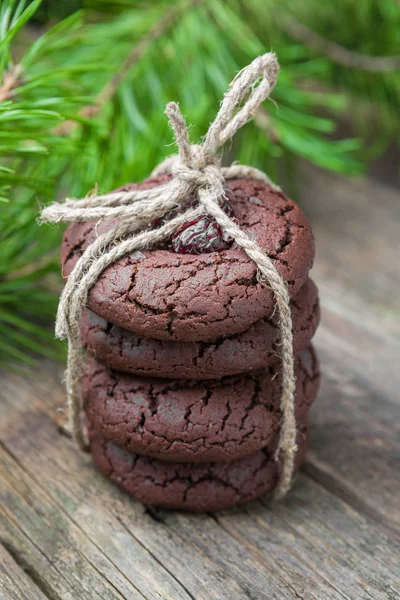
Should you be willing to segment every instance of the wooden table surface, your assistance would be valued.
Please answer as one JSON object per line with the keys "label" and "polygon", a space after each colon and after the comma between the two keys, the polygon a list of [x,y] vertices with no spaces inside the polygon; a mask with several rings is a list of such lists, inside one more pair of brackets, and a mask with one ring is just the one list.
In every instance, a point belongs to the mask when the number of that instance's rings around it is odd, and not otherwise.
{"label": "wooden table surface", "polygon": [[320,288],[324,316],[315,341],[323,367],[323,386],[312,413],[311,450],[288,499],[273,506],[265,498],[229,512],[198,515],[146,509],[111,485],[93,467],[89,456],[79,453],[57,426],[57,410],[64,402],[60,368],[49,363],[25,376],[2,374],[0,390],[1,404],[1,565],[0,600],[195,599],[358,599],[400,599],[400,485],[399,480],[400,296],[400,199],[396,191],[371,180],[350,181],[303,167],[300,199],[315,231],[318,254],[313,276]]}

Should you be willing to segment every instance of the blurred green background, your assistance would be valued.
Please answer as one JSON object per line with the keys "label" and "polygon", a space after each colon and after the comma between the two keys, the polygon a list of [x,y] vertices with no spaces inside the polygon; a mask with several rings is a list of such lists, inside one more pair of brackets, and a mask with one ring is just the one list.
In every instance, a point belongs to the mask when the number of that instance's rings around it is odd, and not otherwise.
{"label": "blurred green background", "polygon": [[229,149],[229,158],[264,169],[290,194],[296,196],[296,170],[299,156],[324,168],[355,177],[377,164],[385,165],[388,149],[397,146],[400,127],[400,10],[397,0],[337,0],[328,4],[315,0],[202,0],[138,2],[126,0],[0,1],[0,367],[14,368],[23,363],[34,363],[38,356],[62,357],[63,346],[55,341],[52,329],[60,286],[58,252],[61,230],[50,226],[39,228],[36,221],[40,206],[64,195],[80,197],[97,185],[101,193],[129,181],[144,179],[161,159],[172,152],[172,135],[163,113],[166,102],[176,99],[190,124],[193,142],[204,134],[233,75],[257,55],[273,49],[278,55],[282,68],[272,102],[265,103],[253,122],[241,131]]}

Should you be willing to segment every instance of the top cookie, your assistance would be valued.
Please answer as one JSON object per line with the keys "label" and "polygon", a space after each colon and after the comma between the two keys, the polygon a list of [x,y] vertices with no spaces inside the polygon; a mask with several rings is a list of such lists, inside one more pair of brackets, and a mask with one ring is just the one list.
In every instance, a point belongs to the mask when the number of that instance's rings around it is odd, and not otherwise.
{"label": "top cookie", "polygon": [[[89,293],[88,306],[95,313],[110,322],[130,330],[143,337],[183,341],[212,341],[220,336],[243,332],[258,320],[271,315],[274,309],[274,298],[271,290],[258,282],[256,265],[234,243],[230,248],[204,254],[177,254],[166,248],[133,253],[122,258],[104,271]],[[299,207],[283,194],[258,181],[244,179],[228,180],[226,185],[227,197],[240,226],[267,253],[286,282],[291,297],[298,291],[306,279],[314,259],[314,241],[310,226]],[[65,232],[61,252],[61,261],[64,278],[68,276],[82,253],[96,237],[110,228],[116,222],[104,221],[97,226],[94,222],[72,224]],[[120,189],[147,189],[164,183],[170,176],[164,175],[149,179],[140,184],[130,184]]]}

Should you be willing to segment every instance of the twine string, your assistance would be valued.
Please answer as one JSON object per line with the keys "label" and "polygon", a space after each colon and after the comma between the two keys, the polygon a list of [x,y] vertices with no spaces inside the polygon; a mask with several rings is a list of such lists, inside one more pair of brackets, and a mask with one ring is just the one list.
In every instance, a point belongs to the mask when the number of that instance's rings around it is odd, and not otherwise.
{"label": "twine string", "polygon": [[[257,266],[259,281],[272,290],[278,311],[282,370],[282,390],[280,402],[282,421],[276,458],[281,460],[280,476],[275,494],[280,498],[290,489],[296,450],[296,424],[294,410],[295,383],[291,315],[287,287],[272,261],[222,209],[221,205],[225,198],[225,180],[241,177],[257,179],[277,189],[265,174],[254,168],[238,164],[222,168],[218,151],[253,117],[258,107],[270,94],[275,84],[279,68],[275,54],[267,53],[257,58],[234,78],[223,98],[220,108],[202,143],[197,145],[191,144],[185,120],[177,104],[172,102],[167,105],[165,112],[175,136],[178,154],[164,160],[151,174],[172,173],[173,177],[169,182],[149,190],[120,191],[102,195],[94,195],[78,200],[67,199],[64,203],[54,203],[42,211],[41,220],[45,222],[77,222],[117,219],[117,224],[99,237],[85,250],[69,276],[60,298],[56,322],[56,337],[68,338],[68,364],[66,372],[67,401],[71,433],[81,449],[87,446],[81,420],[81,383],[83,366],[83,350],[81,340],[81,318],[90,290],[105,269],[125,255],[157,246],[168,240],[183,223],[194,220],[202,214],[211,215],[223,229]],[[184,210],[157,228],[148,227],[153,220],[177,208],[193,193],[198,198],[197,206]]]}

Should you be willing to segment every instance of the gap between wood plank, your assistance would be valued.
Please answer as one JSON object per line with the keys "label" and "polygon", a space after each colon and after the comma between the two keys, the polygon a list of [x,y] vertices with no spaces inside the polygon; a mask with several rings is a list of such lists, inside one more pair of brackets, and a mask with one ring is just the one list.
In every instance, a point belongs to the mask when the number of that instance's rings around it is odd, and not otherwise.
{"label": "gap between wood plank", "polygon": [[[120,494],[127,500],[128,500],[128,496],[119,491],[117,487],[112,485],[104,479],[104,481],[110,491],[110,492],[115,493],[116,497]],[[50,420],[48,415],[46,414],[47,419],[46,419],[44,414],[43,414],[40,420],[44,419],[48,421],[50,424]],[[95,477],[100,477],[103,481],[103,477],[96,472],[95,474],[94,472]],[[60,466],[58,462],[54,462],[54,467],[59,468]],[[29,474],[30,472],[30,468],[26,469],[25,467],[21,467]],[[144,546],[146,550],[146,552],[149,552],[149,548],[148,546]],[[163,570],[167,573],[169,572],[163,567]],[[52,494],[50,494],[50,497],[52,497]],[[136,506],[138,506],[138,503],[136,503]],[[177,547],[179,548],[179,543]],[[53,430],[53,434],[55,433]],[[49,459],[51,460],[50,456]],[[225,567],[223,568],[226,568],[226,564]],[[131,537],[133,537],[132,534]],[[90,539],[92,539],[91,536]]]}
{"label": "gap between wood plank", "polygon": [[[27,562],[23,556],[23,553],[19,551],[16,547],[4,540],[0,540],[3,545],[9,548],[10,554],[18,560],[19,564],[24,565],[24,568],[29,569],[31,578],[35,581],[37,586],[40,587],[37,582],[41,582],[41,586],[46,592],[48,596],[50,594],[51,600],[62,600],[58,593],[47,585],[45,581],[41,579],[40,574],[36,572],[35,568]],[[52,568],[53,567],[60,577],[75,595],[76,591],[72,584],[67,580],[63,574],[49,559],[40,548],[35,543],[27,533],[23,531],[16,521],[11,518],[13,516],[8,513],[7,515],[9,519],[24,538],[26,538],[29,542]]]}
{"label": "gap between wood plank", "polygon": [[[253,545],[250,545],[250,542],[240,534],[234,535],[231,529],[225,526],[222,517],[216,513],[209,513],[218,526],[220,527],[234,539],[240,543],[244,543],[255,551],[264,559],[264,555],[258,548]],[[345,595],[328,581],[324,576],[322,581],[345,600],[353,600]],[[302,600],[309,599],[309,594],[305,597],[296,590],[292,584],[288,584],[296,598]],[[305,562],[303,558],[293,551],[290,547],[286,547],[287,551],[298,560],[302,561],[306,565],[311,568],[309,564]],[[288,574],[283,563],[278,565],[283,571]],[[251,513],[246,512],[251,518]],[[317,596],[313,597],[318,600]],[[275,560],[272,561],[276,564]]]}
{"label": "gap between wood plank", "polygon": [[[300,529],[292,527],[291,520],[293,516],[290,507],[291,502],[296,499],[299,494],[299,488],[295,486],[288,506],[275,506],[279,511],[278,520],[282,520],[285,528],[292,530],[295,539],[303,539],[306,544],[314,546],[314,552],[305,555],[313,558],[319,552],[323,552],[323,546],[313,543],[316,538],[321,542],[324,539],[311,535],[310,539],[305,537]],[[357,573],[362,579],[356,578],[357,585],[362,586],[362,581],[369,586],[370,590],[363,588],[363,593],[373,600],[377,598],[376,593],[379,589],[380,594],[384,594],[384,598],[393,598],[397,596],[390,595],[386,595],[386,590],[382,589],[383,584],[379,582],[378,578],[372,583],[368,581],[368,575],[369,571],[367,565]],[[271,508],[271,504],[266,497],[262,497],[259,501],[253,502],[244,507],[247,515],[255,524],[259,526],[259,520],[254,513],[254,508],[260,505],[269,509]],[[337,529],[332,530],[332,536],[328,533],[328,540],[332,538],[335,542],[339,540],[350,550],[349,556],[354,559],[354,555],[358,552],[360,552],[360,548],[349,541],[347,537],[343,537]],[[234,521],[235,514],[233,511],[232,519],[233,523],[232,527],[227,527],[224,523],[224,515],[215,515],[220,526],[231,533],[234,538],[239,540],[246,539],[242,531],[237,530],[237,526]],[[329,569],[324,571],[324,574],[318,569],[319,563],[311,564],[307,559],[305,562],[311,570],[314,568],[316,572],[326,580],[331,589],[340,594],[344,598],[349,598],[346,593],[341,591],[326,578],[330,576]],[[297,551],[292,552],[290,544],[286,543],[285,537],[282,537],[282,530],[272,527],[268,523],[268,539],[271,535],[281,544],[285,545],[285,548],[295,556],[298,556]],[[312,489],[316,488],[314,498],[318,495],[318,487],[323,491],[323,495],[328,498],[331,497],[333,501],[341,506],[345,506],[345,503],[337,498],[318,484],[312,482]],[[333,567],[336,562],[336,575],[340,574],[340,562],[336,561],[336,551],[334,547],[329,547],[327,557],[333,561]],[[387,564],[373,555],[374,563],[384,565],[384,568],[379,579],[384,579],[384,570],[387,570]],[[320,521],[318,516],[316,516],[311,512],[314,519],[320,522],[322,527],[330,530],[329,524],[324,521]],[[265,520],[265,512],[261,517],[261,522],[267,524]],[[360,554],[360,566],[363,566],[363,556]],[[370,528],[375,529],[378,527],[372,522]],[[273,513],[269,513],[272,523],[274,519]],[[354,514],[358,516],[358,513],[349,507]],[[360,596],[349,596],[352,600]],[[360,519],[366,521],[365,517],[359,516]],[[320,566],[322,570],[323,563],[321,561]],[[348,561],[348,568],[352,564]],[[302,524],[304,519],[299,519]],[[393,582],[390,585],[393,590]],[[300,514],[297,509],[297,516]],[[303,480],[307,482],[307,477]],[[225,511],[228,513],[229,520],[229,511]],[[240,527],[240,519],[239,521],[239,529]]]}
{"label": "gap between wood plank", "polygon": [[[45,599],[52,600],[61,600],[59,596],[54,594],[48,595],[48,591],[40,578],[38,578],[34,570],[30,568],[11,544],[0,542],[0,548],[1,560],[7,570],[2,581],[0,578],[0,589],[3,588],[6,594],[6,578],[8,578],[11,584],[15,585],[12,596],[6,596],[1,600],[9,600],[11,597],[16,598],[14,591],[18,592],[22,591],[22,587],[24,587],[24,597],[19,597],[18,600],[41,600]],[[18,582],[12,577],[13,573],[18,570]]]}
{"label": "gap between wood plank", "polygon": [[[288,588],[290,584],[290,582],[283,580],[282,577],[278,577],[278,581],[279,582],[275,581],[275,587],[277,582],[281,586],[285,585],[285,588]],[[173,530],[175,534],[181,537],[180,534],[179,528],[174,528]],[[259,564],[258,560],[256,560],[254,566],[253,564],[253,568],[257,568],[259,569],[261,565]],[[243,581],[243,585],[248,586],[248,583],[245,578]],[[221,564],[221,568],[226,569],[226,565],[227,564],[223,563]],[[44,413],[43,416],[40,417],[40,420],[43,424]],[[113,487],[115,486],[110,486],[110,490],[115,490],[117,489]],[[28,469],[28,473],[30,473],[30,469]],[[48,418],[47,412],[44,414],[46,414]],[[16,435],[20,435],[18,432]],[[54,463],[55,465],[57,464],[58,466],[58,463]],[[210,543],[212,543],[212,540],[210,540]],[[276,575],[274,575],[274,578],[276,578]],[[48,458],[51,460],[51,457]],[[145,547],[148,549],[148,546]],[[50,419],[48,419],[49,421],[50,423]],[[169,525],[168,523],[168,527],[169,529]],[[255,554],[254,557],[255,558],[256,558]],[[23,467],[24,469],[26,468],[24,467]],[[258,567],[257,565],[258,563]]]}
{"label": "gap between wood plank", "polygon": [[[387,535],[386,531],[378,524],[363,515],[353,508],[347,503],[333,494],[318,482],[316,482],[303,473],[304,481],[309,481],[314,492],[314,497],[318,496],[321,489],[323,494],[322,497],[327,499],[331,498],[343,508],[345,513],[353,513],[360,520],[360,526],[357,533],[363,530],[362,523],[363,521],[369,530],[377,530],[374,533],[374,539],[380,543],[384,542],[385,546],[390,544],[390,552],[388,547],[384,555],[381,550],[379,558],[373,554],[374,563],[380,564],[382,569],[386,572],[390,572],[390,567],[386,556],[397,551],[393,558],[400,555],[400,547],[397,542],[391,535]],[[361,538],[356,540],[351,535],[351,527],[347,530],[345,535],[327,519],[322,520],[319,512],[313,510],[313,520],[318,523],[330,533],[329,539],[342,542],[348,548],[355,552],[359,552],[359,546],[353,541],[361,542]],[[295,526],[288,522],[288,518],[291,514],[290,508],[287,504],[286,510],[282,510],[284,523],[304,539],[306,539],[304,533],[296,528],[298,522],[294,520]],[[298,487],[293,490],[293,495],[300,496],[300,488]],[[265,506],[269,506],[262,496],[260,503]],[[298,518],[299,511],[295,514]],[[382,536],[378,535],[382,532]],[[384,537],[387,536],[387,541]],[[400,577],[400,571],[398,573]]]}
{"label": "gap between wood plank", "polygon": [[[45,414],[48,418],[48,411],[45,411],[40,418],[43,419],[43,418]],[[157,513],[158,518],[159,516],[162,513]],[[287,585],[292,585],[288,582],[286,582]],[[167,526],[168,526],[168,522],[166,522],[164,519],[164,523],[167,523]],[[26,470],[25,467],[20,467],[24,469],[24,471]],[[30,474],[30,470],[28,470],[29,475]],[[157,520],[160,521],[160,519]],[[91,538],[90,538],[88,539],[93,539]],[[69,514],[68,517],[69,519]],[[40,412],[42,412],[41,410]],[[232,537],[231,535],[230,537]],[[58,463],[57,464],[58,466]],[[58,505],[58,502],[57,503]],[[65,514],[65,511],[64,512]]]}
{"label": "gap between wood plank", "polygon": [[[98,545],[65,510],[64,508],[50,492],[46,488],[46,493],[55,506],[62,512],[67,519],[73,523],[82,534],[99,552],[121,575],[137,592],[145,600],[153,600],[146,597],[134,584],[103,551]],[[109,584],[115,591],[119,595],[124,599],[129,600],[129,598],[122,593],[98,568],[89,558],[86,554],[84,556],[78,548],[74,547],[68,539],[63,536],[66,543],[77,551],[91,566],[102,578],[106,579]],[[0,446],[20,468],[42,491],[43,489],[41,484],[36,478],[34,474],[25,468],[25,466],[21,464],[19,460],[5,444],[0,439]],[[18,527],[22,534],[26,536],[47,560],[46,556],[40,549],[18,525],[14,520],[15,525]],[[14,491],[19,495],[18,490]]]}
{"label": "gap between wood plank", "polygon": [[[169,573],[172,578],[180,585],[192,600],[196,600],[196,599],[185,585],[176,577],[174,573],[163,564],[161,562],[158,558],[152,551],[152,550],[145,546],[142,541],[129,530],[123,520],[116,514],[116,518],[121,525],[129,535],[147,551],[152,557],[165,571]],[[164,526],[166,522],[162,522]]]}
{"label": "gap between wood plank", "polygon": [[[188,519],[191,524],[199,518],[204,519],[208,522],[214,522],[212,518],[206,514],[200,515],[160,509],[146,509],[145,514],[150,513],[151,519],[159,524],[166,530],[177,537],[183,547],[188,545],[188,536],[190,544],[196,552],[205,555],[205,550],[198,535],[194,536],[197,532],[196,528],[189,528],[189,533],[183,523]],[[213,557],[213,565],[231,577],[236,582],[240,589],[240,598],[245,597],[251,599],[258,600],[258,596],[254,596],[249,590],[246,590],[244,586],[245,582],[240,582],[234,575],[234,570],[230,574],[223,561],[221,564],[216,562],[215,557]],[[266,560],[264,556],[260,562],[258,559],[258,553],[255,548],[249,546],[249,552],[253,568],[259,570],[264,578],[264,572],[260,567],[265,565]],[[286,591],[292,587],[290,583],[282,578],[280,574],[276,572],[272,572],[274,579],[274,593],[270,588],[269,592],[270,598],[277,598],[275,593],[276,584],[282,585]],[[125,528],[136,541],[138,538],[124,522]],[[209,551],[210,558],[214,555],[210,544]],[[145,546],[147,550],[154,556],[154,552]],[[289,598],[282,594],[279,598]],[[230,536],[233,541],[237,544],[236,540]],[[218,599],[225,597],[217,595]],[[120,522],[124,521],[117,516]],[[212,576],[216,577],[213,571]],[[243,592],[246,596],[241,596]],[[156,517],[152,514],[155,513]]]}
{"label": "gap between wood plank", "polygon": [[359,513],[364,515],[372,520],[380,526],[382,526],[390,537],[394,537],[400,539],[400,526],[395,522],[378,511],[374,510],[372,507],[362,500],[362,498],[349,488],[343,480],[339,482],[337,474],[331,475],[317,459],[309,452],[306,459],[301,468],[302,472],[318,483],[328,491],[346,503]]}

